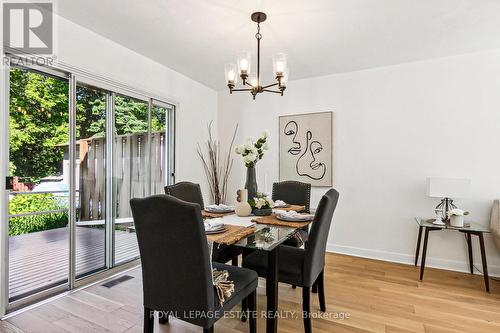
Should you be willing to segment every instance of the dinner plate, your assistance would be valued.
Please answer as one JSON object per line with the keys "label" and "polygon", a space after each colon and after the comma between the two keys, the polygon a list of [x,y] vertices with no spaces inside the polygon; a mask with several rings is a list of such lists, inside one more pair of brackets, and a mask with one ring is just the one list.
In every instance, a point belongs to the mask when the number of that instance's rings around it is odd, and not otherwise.
{"label": "dinner plate", "polygon": [[206,234],[215,234],[222,233],[228,230],[228,227],[224,225],[219,228],[208,230],[205,231]]}
{"label": "dinner plate", "polygon": [[227,213],[234,212],[234,209],[228,209],[224,210],[216,209],[212,209],[207,207],[204,209],[208,212],[213,213]]}
{"label": "dinner plate", "polygon": [[303,218],[295,218],[278,215],[277,218],[279,220],[291,222],[307,222],[312,220],[313,218],[313,216],[309,216],[305,215],[304,216]]}
{"label": "dinner plate", "polygon": [[274,206],[273,209],[288,208],[292,206],[290,204],[286,204],[284,205],[278,206]]}

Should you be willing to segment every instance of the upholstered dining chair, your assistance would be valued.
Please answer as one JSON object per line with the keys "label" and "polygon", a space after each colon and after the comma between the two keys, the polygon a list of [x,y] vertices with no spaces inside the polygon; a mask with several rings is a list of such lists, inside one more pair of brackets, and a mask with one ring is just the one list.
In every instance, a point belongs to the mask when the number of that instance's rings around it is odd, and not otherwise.
{"label": "upholstered dining chair", "polygon": [[204,202],[202,193],[201,188],[199,184],[186,181],[182,181],[184,182],[179,182],[173,185],[169,185],[164,188],[166,194],[170,195],[187,202],[195,203],[199,204],[201,209],[204,210]]}
{"label": "upholstered dining chair", "polygon": [[[201,209],[204,210],[204,203],[200,185],[192,182],[184,181],[185,182],[180,182],[173,185],[169,185],[165,187],[165,193],[184,201],[199,204]],[[225,263],[231,260],[234,266],[238,266],[238,258],[242,251],[241,249],[231,246],[219,245],[214,248],[212,257],[215,262]]]}
{"label": "upholstered dining chair", "polygon": [[[303,289],[303,313],[310,314],[310,289],[316,281],[318,287],[318,292],[320,307],[321,311],[325,312],[326,308],[324,284],[324,271],[326,247],[328,235],[334,212],[338,202],[339,194],[335,189],[330,189],[322,198],[317,209],[310,231],[308,245],[303,249],[285,245],[280,245],[278,255],[279,275],[279,281],[302,287]],[[263,277],[267,275],[267,253],[260,251],[256,251],[244,257],[242,266],[256,271],[259,276]],[[305,332],[309,333],[312,331],[311,321],[309,315],[305,315],[303,319]]]}
{"label": "upholstered dining chair", "polygon": [[[311,184],[297,181],[283,181],[279,182],[273,183],[272,198],[274,200],[281,200],[289,204],[305,206],[304,212],[309,213],[310,211],[310,204]],[[304,227],[303,229],[299,230],[301,241],[296,238],[291,238],[285,242],[285,245],[299,247],[308,240],[308,227]]]}
{"label": "upholstered dining chair", "polygon": [[[130,200],[135,225],[142,267],[144,316],[144,332],[153,333],[155,311],[161,311],[162,315],[171,314],[182,320],[202,327],[205,333],[213,332],[213,324],[244,298],[255,311],[257,279],[257,274],[253,271],[238,267],[210,262],[209,251],[199,205],[183,201],[168,195],[156,195],[147,198]],[[221,305],[212,281],[212,264],[214,269],[228,271],[229,279],[234,282],[234,293]],[[249,323],[251,333],[256,332],[256,322],[253,315]],[[167,316],[160,322],[164,324],[169,321]],[[194,313],[203,314],[198,316],[190,316]]]}

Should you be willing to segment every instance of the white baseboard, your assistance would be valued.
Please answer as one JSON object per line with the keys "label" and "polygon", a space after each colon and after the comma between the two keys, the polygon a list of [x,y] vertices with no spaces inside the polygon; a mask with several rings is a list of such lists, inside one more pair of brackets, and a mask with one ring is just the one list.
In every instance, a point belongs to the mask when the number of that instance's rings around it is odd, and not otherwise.
{"label": "white baseboard", "polygon": [[[414,256],[412,255],[391,252],[353,247],[328,244],[327,247],[327,252],[342,254],[353,256],[385,261],[405,264],[414,265]],[[460,272],[469,272],[468,262],[464,262],[444,259],[436,259],[431,257],[427,257],[426,262],[426,267],[430,267]],[[488,265],[489,276],[494,277],[500,277],[500,266],[494,266]],[[475,263],[477,268],[481,269],[481,263]],[[475,274],[483,274],[476,270]]]}

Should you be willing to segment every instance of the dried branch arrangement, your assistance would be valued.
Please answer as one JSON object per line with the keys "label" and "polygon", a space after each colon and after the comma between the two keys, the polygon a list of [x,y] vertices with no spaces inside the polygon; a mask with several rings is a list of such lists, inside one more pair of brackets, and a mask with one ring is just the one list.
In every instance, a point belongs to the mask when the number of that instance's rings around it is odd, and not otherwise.
{"label": "dried branch arrangement", "polygon": [[218,140],[214,140],[212,132],[212,125],[213,121],[211,121],[207,127],[209,135],[205,145],[202,147],[206,149],[206,154],[198,143],[197,152],[202,162],[209,186],[212,204],[222,204],[226,203],[227,191],[229,177],[233,164],[232,151],[238,127],[238,125],[236,125],[230,144],[225,155],[221,154],[220,142]]}

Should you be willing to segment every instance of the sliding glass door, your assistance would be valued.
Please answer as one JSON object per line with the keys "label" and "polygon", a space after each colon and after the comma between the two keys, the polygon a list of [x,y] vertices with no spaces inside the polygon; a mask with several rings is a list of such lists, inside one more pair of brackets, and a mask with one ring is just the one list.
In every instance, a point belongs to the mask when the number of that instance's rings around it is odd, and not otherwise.
{"label": "sliding glass door", "polygon": [[121,95],[115,95],[115,112],[114,159],[114,191],[113,196],[115,200],[115,236],[115,263],[119,264],[138,257],[139,255],[134,226],[129,202],[131,198],[144,197],[150,195],[148,166],[150,162],[149,155],[150,150],[148,133],[149,123],[149,106],[148,102]]}
{"label": "sliding glass door", "polygon": [[68,209],[69,177],[68,143],[69,133],[68,121],[69,109],[68,103],[69,87],[67,79],[32,71],[14,68],[10,70],[9,145],[9,172],[13,182],[13,187],[8,196],[9,208],[9,300],[15,300],[36,292],[67,283],[68,279],[69,255]]}
{"label": "sliding glass door", "polygon": [[84,283],[89,275],[111,268],[138,258],[139,254],[134,224],[129,205],[130,199],[163,192],[164,186],[173,182],[174,106],[137,93],[115,92],[106,84],[107,89],[100,88],[89,79],[78,80],[76,76],[51,69],[12,67],[6,75],[10,84],[8,117],[10,131],[0,133],[1,139],[8,141],[9,169],[12,187],[2,199],[9,208],[8,232],[1,231],[3,240],[9,244],[6,254],[8,276],[2,275],[0,288],[8,289],[9,307],[15,307]]}
{"label": "sliding glass door", "polygon": [[94,87],[78,84],[76,91],[76,143],[75,170],[76,226],[75,230],[76,250],[76,277],[78,278],[106,268],[106,223],[110,223],[106,218],[106,118],[107,110],[106,106],[107,92]]}
{"label": "sliding glass door", "polygon": [[151,153],[150,158],[151,162],[150,166],[151,170],[151,194],[164,194],[165,184],[174,184],[174,172],[173,167],[174,153],[174,107],[173,105],[153,100],[151,116],[151,128],[150,141]]}

